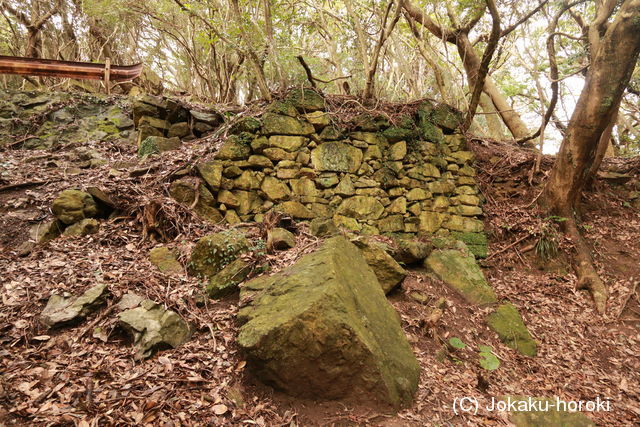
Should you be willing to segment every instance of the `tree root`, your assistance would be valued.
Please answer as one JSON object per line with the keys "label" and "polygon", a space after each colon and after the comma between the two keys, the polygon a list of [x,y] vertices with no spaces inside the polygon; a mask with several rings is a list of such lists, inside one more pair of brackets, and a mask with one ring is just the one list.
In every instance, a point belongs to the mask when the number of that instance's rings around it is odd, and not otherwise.
{"label": "tree root", "polygon": [[599,314],[604,314],[606,310],[606,305],[608,296],[608,292],[604,283],[595,269],[589,246],[584,239],[578,229],[574,218],[570,216],[564,224],[565,231],[574,244],[576,252],[574,256],[575,263],[574,267],[578,280],[577,289],[587,289],[591,293],[597,310]]}

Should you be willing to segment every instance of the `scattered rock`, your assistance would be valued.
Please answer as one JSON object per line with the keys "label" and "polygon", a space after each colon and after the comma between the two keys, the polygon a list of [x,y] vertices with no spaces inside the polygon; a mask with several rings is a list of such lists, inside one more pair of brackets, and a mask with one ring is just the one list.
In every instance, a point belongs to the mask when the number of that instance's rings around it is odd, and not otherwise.
{"label": "scattered rock", "polygon": [[502,342],[526,356],[535,357],[537,353],[537,344],[531,336],[520,314],[515,306],[509,303],[505,303],[498,306],[492,313],[487,316],[486,320],[489,327],[498,334]]}
{"label": "scattered rock", "polygon": [[157,247],[152,249],[149,254],[150,262],[158,268],[161,272],[166,273],[183,273],[183,267],[177,259],[175,252],[169,248],[165,247]]}
{"label": "scattered rock", "polygon": [[410,403],[419,379],[419,365],[400,326],[398,315],[387,301],[375,276],[357,248],[341,236],[326,241],[320,249],[303,257],[292,266],[270,277],[260,277],[246,283],[241,292],[241,301],[249,301],[249,305],[241,309],[238,316],[242,324],[237,342],[247,353],[250,368],[265,382],[290,394],[332,399],[354,396],[370,395],[374,400],[396,406]]}
{"label": "scattered rock", "polygon": [[239,254],[246,252],[249,248],[249,243],[243,233],[232,230],[222,232],[208,235],[198,240],[192,252],[190,261],[188,265],[188,272],[192,275],[210,278],[217,274],[225,266],[236,259]]}
{"label": "scattered rock", "polygon": [[285,250],[294,247],[296,243],[296,239],[294,234],[287,230],[283,228],[275,228],[268,231],[267,242],[267,247],[276,250]]}
{"label": "scattered rock", "polygon": [[106,302],[106,298],[109,292],[106,284],[99,284],[90,288],[81,295],[77,297],[69,296],[62,296],[55,294],[50,297],[45,307],[40,316],[41,321],[49,328],[63,326],[80,321],[86,317],[100,306]]}
{"label": "scattered rock", "polygon": [[44,243],[52,240],[61,235],[65,225],[59,220],[55,219],[33,225],[30,229],[30,237],[38,243]]}
{"label": "scattered rock", "polygon": [[133,342],[137,349],[136,358],[146,358],[151,356],[155,351],[170,347],[176,348],[186,342],[191,334],[189,326],[178,314],[170,310],[166,310],[153,301],[147,299],[140,302],[140,306],[118,313],[119,325],[133,336]]}
{"label": "scattered rock", "polygon": [[212,277],[206,287],[206,292],[210,298],[221,298],[233,293],[238,290],[238,285],[246,279],[252,269],[252,265],[248,263],[240,258],[237,258]]}
{"label": "scattered rock", "polygon": [[82,219],[94,217],[98,215],[98,208],[95,201],[91,195],[82,191],[74,189],[69,189],[61,192],[53,202],[52,209],[55,216],[63,223],[69,225],[81,221]]}
{"label": "scattered rock", "polygon": [[455,290],[470,304],[489,304],[498,301],[493,290],[487,282],[482,271],[476,262],[475,257],[469,251],[463,243],[460,241],[458,247],[454,249],[438,249],[433,251],[425,261],[425,266],[450,287]]}
{"label": "scattered rock", "polygon": [[[581,412],[571,412],[562,409],[562,404],[558,405],[557,399],[543,398],[519,397],[504,397],[499,399],[508,403],[509,399],[516,408],[522,407],[524,410],[516,411],[510,411],[509,416],[509,420],[517,427],[541,427],[546,426],[569,427],[594,427],[597,425]],[[533,408],[541,410],[530,410]]]}
{"label": "scattered rock", "polygon": [[386,247],[382,244],[369,239],[360,238],[353,241],[356,246],[361,249],[363,255],[367,263],[375,274],[386,295],[393,289],[403,281],[408,272],[402,268],[386,251]]}
{"label": "scattered rock", "polygon": [[97,233],[100,227],[100,223],[96,219],[90,218],[85,218],[80,221],[73,224],[67,227],[62,234],[65,236],[82,236]]}

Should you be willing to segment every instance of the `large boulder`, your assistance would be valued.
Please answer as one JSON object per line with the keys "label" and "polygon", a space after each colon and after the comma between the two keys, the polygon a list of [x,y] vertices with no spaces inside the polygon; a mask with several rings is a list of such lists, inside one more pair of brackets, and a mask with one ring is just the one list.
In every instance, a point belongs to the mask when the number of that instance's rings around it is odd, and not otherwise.
{"label": "large boulder", "polygon": [[315,252],[304,256],[292,266],[270,277],[260,277],[246,283],[241,290],[241,301],[249,303],[239,311],[240,328],[238,342],[247,354],[250,368],[265,382],[290,394],[331,399],[366,395],[375,401],[398,406],[410,403],[419,379],[419,365],[401,328],[398,315],[387,301],[378,281],[357,247],[343,237],[335,237],[328,240]]}

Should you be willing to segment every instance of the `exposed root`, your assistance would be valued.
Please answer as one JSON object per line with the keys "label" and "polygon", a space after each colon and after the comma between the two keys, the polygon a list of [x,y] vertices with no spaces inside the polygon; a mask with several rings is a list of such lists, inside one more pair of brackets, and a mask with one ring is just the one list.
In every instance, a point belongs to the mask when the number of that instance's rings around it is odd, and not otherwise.
{"label": "exposed root", "polygon": [[578,229],[574,218],[570,217],[564,223],[565,232],[573,242],[575,247],[575,251],[574,260],[575,260],[574,269],[578,278],[577,289],[588,289],[592,296],[598,313],[605,314],[608,295],[606,286],[595,269],[588,245],[580,233]]}

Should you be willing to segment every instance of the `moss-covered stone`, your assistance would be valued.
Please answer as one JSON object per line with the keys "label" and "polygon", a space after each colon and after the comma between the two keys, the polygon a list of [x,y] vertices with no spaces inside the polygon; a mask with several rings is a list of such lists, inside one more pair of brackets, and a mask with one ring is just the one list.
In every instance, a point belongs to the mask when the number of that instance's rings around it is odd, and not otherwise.
{"label": "moss-covered stone", "polygon": [[172,124],[168,131],[168,137],[175,137],[182,138],[187,136],[191,134],[191,130],[189,124],[186,122],[181,122]]}
{"label": "moss-covered stone", "polygon": [[268,138],[268,146],[271,147],[280,148],[290,152],[299,150],[302,146],[306,143],[307,139],[303,137],[299,136],[277,135],[273,135]]}
{"label": "moss-covered stone", "polygon": [[361,150],[350,145],[340,142],[326,142],[321,144],[311,152],[311,160],[315,169],[319,171],[345,172],[354,173],[359,169],[363,158],[363,154]]}
{"label": "moss-covered stone", "polygon": [[235,135],[230,135],[216,154],[215,158],[219,160],[243,160],[248,158],[251,153],[251,148],[247,140],[241,136]]}
{"label": "moss-covered stone", "polygon": [[162,273],[183,273],[183,267],[177,259],[175,252],[169,248],[165,247],[158,247],[151,249],[149,256],[150,262],[159,269]]}
{"label": "moss-covered stone", "polygon": [[99,284],[90,288],[82,294],[76,297],[70,296],[63,296],[55,294],[50,297],[40,316],[40,320],[48,327],[64,326],[82,320],[106,302],[106,297],[110,294],[106,284]]}
{"label": "moss-covered stone", "polygon": [[393,247],[392,247],[390,255],[397,261],[406,265],[412,265],[423,261],[431,252],[433,248],[433,245],[429,243],[411,239],[401,238],[395,238]]}
{"label": "moss-covered stone", "polygon": [[313,219],[316,215],[310,210],[301,203],[296,201],[286,201],[279,204],[274,207],[274,210],[278,211],[297,219]]}
{"label": "moss-covered stone", "polygon": [[294,247],[296,243],[296,239],[294,234],[287,230],[283,228],[277,227],[273,229],[268,231],[267,238],[267,247],[277,250],[285,250]]}
{"label": "moss-covered stone", "polygon": [[319,250],[303,257],[291,267],[273,276],[257,278],[245,284],[241,292],[241,300],[250,301],[248,306],[242,308],[238,315],[241,326],[237,342],[249,357],[249,367],[265,382],[290,394],[333,399],[351,396],[369,396],[376,401],[397,406],[409,404],[416,389],[419,377],[419,366],[402,330],[397,315],[385,298],[379,283],[358,249],[341,236],[327,240]]}
{"label": "moss-covered stone", "polygon": [[450,133],[456,130],[462,124],[463,118],[462,112],[448,105],[440,103],[436,106],[431,113],[431,117],[434,123],[439,127],[444,129]]}
{"label": "moss-covered stone", "polygon": [[62,234],[68,237],[77,237],[97,233],[100,227],[100,223],[96,219],[90,218],[85,218],[67,227]]}
{"label": "moss-covered stone", "polygon": [[381,243],[374,241],[369,238],[363,238],[352,241],[361,251],[367,263],[375,274],[385,294],[387,294],[402,282],[407,275],[407,271],[398,264],[398,262],[386,252],[386,246]]}
{"label": "moss-covered stone", "polygon": [[380,219],[377,223],[377,227],[381,233],[393,233],[400,232],[404,231],[404,220],[403,215],[398,214],[394,215],[390,215],[384,218]]}
{"label": "moss-covered stone", "polygon": [[261,185],[261,190],[268,199],[275,202],[289,198],[291,194],[291,191],[286,183],[274,177],[266,176]]}
{"label": "moss-covered stone", "polygon": [[35,224],[30,229],[30,237],[38,243],[44,243],[52,240],[60,236],[63,230],[65,225],[60,221],[56,219],[53,220]]}
{"label": "moss-covered stone", "polygon": [[215,128],[224,122],[224,118],[220,113],[213,111],[209,111],[207,112],[195,110],[190,110],[190,113],[194,121],[204,123],[211,126]]}
{"label": "moss-covered stone", "polygon": [[455,231],[451,233],[452,237],[465,243],[466,245],[476,258],[486,258],[488,253],[488,243],[486,234],[481,232],[476,233],[468,232],[455,232]]}
{"label": "moss-covered stone", "polygon": [[192,252],[190,261],[188,265],[188,271],[191,275],[211,278],[224,268],[228,264],[236,259],[238,255],[249,250],[249,243],[244,234],[233,230],[228,230],[223,232],[208,235],[198,240]]}
{"label": "moss-covered stone", "polygon": [[496,296],[493,290],[487,282],[482,271],[476,262],[475,258],[462,243],[463,248],[457,249],[442,249],[434,250],[425,261],[425,267],[437,275],[440,279],[457,292],[470,304],[489,304],[497,301]]}
{"label": "moss-covered stone", "polygon": [[354,218],[360,220],[375,220],[379,218],[384,211],[384,207],[376,198],[367,196],[354,196],[343,201],[338,208],[336,212],[337,214]]}
{"label": "moss-covered stone", "polygon": [[595,427],[596,423],[591,420],[584,414],[580,412],[569,412],[557,399],[549,398],[515,397],[510,396],[499,399],[505,402],[510,403],[517,409],[509,412],[509,421],[516,427]]}
{"label": "moss-covered stone", "polygon": [[311,234],[317,237],[323,237],[333,235],[338,233],[338,230],[332,219],[324,218],[314,218],[310,223],[310,230]]}
{"label": "moss-covered stone", "polygon": [[516,307],[508,302],[500,305],[491,313],[487,316],[486,320],[489,327],[497,333],[503,343],[526,356],[535,357],[537,353],[537,344],[533,339],[524,323],[522,318]]}
{"label": "moss-covered stone", "polygon": [[484,229],[484,225],[482,221],[457,215],[450,215],[446,221],[444,222],[443,227],[449,230],[467,233],[481,233]]}
{"label": "moss-covered stone", "polygon": [[168,138],[157,136],[148,136],[140,145],[138,151],[138,155],[142,157],[154,154],[180,149],[182,144],[179,138],[175,137]]}
{"label": "moss-covered stone", "polygon": [[267,136],[276,135],[294,135],[307,136],[313,134],[315,131],[314,127],[309,123],[293,117],[270,113],[266,113],[262,119],[262,133]]}
{"label": "moss-covered stone", "polygon": [[325,108],[325,102],[323,97],[315,91],[311,89],[295,89],[290,91],[285,100],[289,102],[301,112],[312,112],[326,109]]}
{"label": "moss-covered stone", "polygon": [[238,290],[238,285],[243,282],[250,273],[252,269],[252,265],[238,257],[211,278],[206,286],[206,292],[209,297],[210,298],[218,299],[231,294]]}
{"label": "moss-covered stone", "polygon": [[143,300],[138,307],[133,308],[123,311],[118,315],[119,325],[133,336],[134,345],[137,347],[136,358],[148,358],[156,351],[168,347],[175,348],[186,342],[191,334],[189,326],[175,311],[167,310],[150,300]]}
{"label": "moss-covered stone", "polygon": [[194,184],[193,182],[186,179],[183,179],[172,182],[169,188],[169,193],[178,203],[191,207],[196,199],[196,190],[198,193],[198,199],[195,205],[194,209],[197,214],[204,219],[210,222],[217,223],[222,221],[222,216],[219,211],[215,208],[215,199],[210,191],[203,185],[198,183]]}
{"label": "moss-covered stone", "polygon": [[230,129],[230,134],[239,134],[243,132],[246,132],[254,134],[260,130],[261,126],[261,122],[257,119],[253,117],[244,117],[233,125]]}
{"label": "moss-covered stone", "polygon": [[207,186],[211,191],[215,191],[220,188],[222,180],[223,165],[219,162],[211,161],[209,162],[204,162],[196,164],[196,169],[201,178],[204,180]]}
{"label": "moss-covered stone", "polygon": [[61,192],[53,202],[52,207],[53,214],[62,222],[67,225],[75,223],[87,218],[96,217],[99,213],[97,205],[95,201],[91,195],[82,191],[73,189],[69,189]]}

